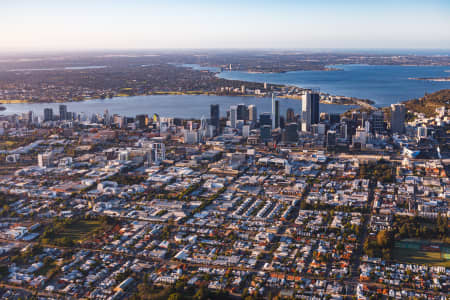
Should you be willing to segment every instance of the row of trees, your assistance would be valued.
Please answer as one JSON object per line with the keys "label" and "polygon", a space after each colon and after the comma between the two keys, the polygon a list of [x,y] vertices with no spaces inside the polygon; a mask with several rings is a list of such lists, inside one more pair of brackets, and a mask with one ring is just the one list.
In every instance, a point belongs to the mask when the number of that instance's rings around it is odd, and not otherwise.
{"label": "row of trees", "polygon": [[393,171],[394,169],[391,163],[382,159],[374,163],[362,164],[359,169],[360,173],[360,178],[369,179],[373,181],[379,181],[383,183],[392,183],[394,180],[394,176]]}

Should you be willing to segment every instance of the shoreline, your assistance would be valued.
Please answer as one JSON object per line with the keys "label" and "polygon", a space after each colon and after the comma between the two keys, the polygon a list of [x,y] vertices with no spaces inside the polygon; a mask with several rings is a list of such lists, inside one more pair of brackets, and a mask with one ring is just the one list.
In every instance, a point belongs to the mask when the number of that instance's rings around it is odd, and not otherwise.
{"label": "shoreline", "polygon": [[450,82],[450,77],[438,77],[420,78],[416,78],[412,77],[407,79],[412,80],[418,80],[423,81],[440,82]]}
{"label": "shoreline", "polygon": [[[131,95],[121,94],[116,95],[112,97],[100,98],[86,98],[78,100],[69,100],[45,101],[34,101],[14,99],[0,99],[0,105],[15,104],[40,104],[63,103],[76,103],[85,101],[96,100],[102,100],[107,101],[114,98],[123,98],[145,96],[171,96],[169,95],[178,96],[213,96],[236,97],[243,97],[266,98],[270,98],[269,95],[238,94],[224,94],[212,92],[204,92],[195,91],[191,92],[154,92],[146,94]],[[374,102],[370,100],[373,103],[369,103],[362,99],[351,99],[355,103],[332,103],[325,100],[320,101],[320,103],[325,104],[335,105],[354,106],[354,105],[361,106],[360,103],[367,103],[365,104],[373,106]],[[276,98],[287,99],[301,100],[301,96],[280,95]],[[342,96],[338,97],[346,97],[346,99],[350,99],[350,97]]]}

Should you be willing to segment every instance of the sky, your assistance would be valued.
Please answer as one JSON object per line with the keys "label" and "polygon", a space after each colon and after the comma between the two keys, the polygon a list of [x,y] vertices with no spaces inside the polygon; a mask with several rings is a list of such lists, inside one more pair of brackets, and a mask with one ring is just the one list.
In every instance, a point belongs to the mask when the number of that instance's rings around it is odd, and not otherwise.
{"label": "sky", "polygon": [[355,48],[450,49],[450,0],[308,0],[224,0],[220,1],[210,0],[165,0],[161,1],[125,0],[0,0],[0,51],[57,50],[99,50],[103,49],[228,48],[298,49],[313,48]]}

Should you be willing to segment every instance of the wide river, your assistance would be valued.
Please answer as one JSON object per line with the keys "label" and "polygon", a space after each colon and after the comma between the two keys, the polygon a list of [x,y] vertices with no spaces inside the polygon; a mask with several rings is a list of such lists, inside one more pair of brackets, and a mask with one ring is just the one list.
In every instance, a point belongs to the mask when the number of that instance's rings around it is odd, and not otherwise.
{"label": "wide river", "polygon": [[[210,110],[210,104],[219,104],[221,116],[226,116],[226,111],[231,105],[235,105],[241,103],[248,105],[253,104],[257,106],[258,113],[267,112],[271,112],[271,98],[243,97],[195,95],[151,95],[149,96],[115,97],[116,98],[101,100],[89,100],[78,102],[71,102],[65,103],[69,111],[86,114],[88,116],[94,113],[103,113],[107,109],[110,114],[118,114],[128,116],[133,116],[144,113],[149,114],[157,113],[161,116],[169,117],[190,118],[209,118]],[[8,109],[5,111],[0,111],[0,114],[18,114],[30,111],[42,116],[44,108],[52,108],[54,114],[58,114],[59,106],[62,103],[40,103],[38,104],[2,104]],[[301,101],[290,99],[280,99],[280,113],[284,115],[288,108],[292,108],[296,113],[300,113]],[[350,106],[326,104],[321,104],[320,107],[321,112],[336,113],[341,113],[356,106]]]}
{"label": "wide river", "polygon": [[421,80],[414,80],[410,78],[423,78],[450,77],[450,66],[408,66],[386,65],[332,65],[327,67],[340,69],[333,71],[298,71],[282,73],[251,73],[235,71],[222,72],[218,73],[218,76],[225,79],[229,79],[290,85],[309,88],[320,88],[321,91],[335,95],[356,97],[363,99],[369,99],[375,101],[377,106],[388,106],[393,103],[416,98],[423,97],[425,93],[429,93],[444,89],[450,88],[450,82],[440,82]]}
{"label": "wide river", "polygon": [[[329,66],[340,70],[332,71],[299,71],[283,73],[271,73],[267,74],[232,71],[221,72],[216,68],[203,68],[196,65],[184,65],[199,69],[206,69],[216,72],[218,77],[228,79],[291,85],[318,88],[322,91],[335,95],[351,96],[364,99],[370,99],[375,101],[377,106],[385,106],[405,100],[421,97],[426,93],[430,93],[442,89],[450,88],[450,82],[438,82],[419,80],[414,80],[410,78],[450,77],[450,67],[440,66],[401,66],[379,65],[374,66],[366,65],[337,65]],[[91,100],[67,103],[68,110],[89,115],[93,113],[102,113],[107,109],[112,114],[118,114],[132,116],[143,113],[151,114],[156,113],[161,116],[187,118],[194,118],[209,117],[209,104],[220,104],[221,115],[224,116],[230,105],[242,103],[249,105],[254,103],[257,107],[258,113],[271,111],[271,98],[213,96],[199,95],[153,95],[151,96],[117,97],[112,99],[98,100]],[[44,108],[49,107],[57,113],[59,104],[51,103],[42,103],[40,104],[5,104],[7,111],[0,111],[0,114],[10,114],[27,112],[31,110],[42,116]],[[301,102],[297,100],[281,99],[280,113],[284,115],[287,108],[293,108],[296,113],[300,112]],[[341,113],[353,107],[350,106],[332,105],[324,104],[319,107],[322,112],[335,113]]]}

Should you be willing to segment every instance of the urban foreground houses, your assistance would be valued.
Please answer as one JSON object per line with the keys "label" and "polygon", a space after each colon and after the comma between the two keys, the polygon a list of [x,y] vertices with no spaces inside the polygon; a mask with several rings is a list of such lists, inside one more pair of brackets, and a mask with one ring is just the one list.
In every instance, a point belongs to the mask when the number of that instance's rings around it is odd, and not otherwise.
{"label": "urban foreground houses", "polygon": [[341,116],[319,112],[320,94],[316,91],[305,91],[300,115],[295,115],[294,110],[280,111],[280,99],[273,98],[272,112],[258,112],[255,106],[242,104],[231,106],[225,116],[218,105],[210,106],[210,119],[186,120],[142,113],[137,116],[112,115],[107,111],[102,115],[81,116],[70,111],[70,105],[61,105],[58,112],[46,109],[42,116],[37,113],[0,117],[0,217],[1,298],[23,297],[113,299],[177,299],[188,296],[193,299],[262,298],[336,299],[409,298],[447,299],[450,280],[449,212],[450,190],[446,153],[448,146],[449,110],[440,107],[432,118],[417,113],[413,119],[403,104],[393,105],[391,111],[355,112]]}

